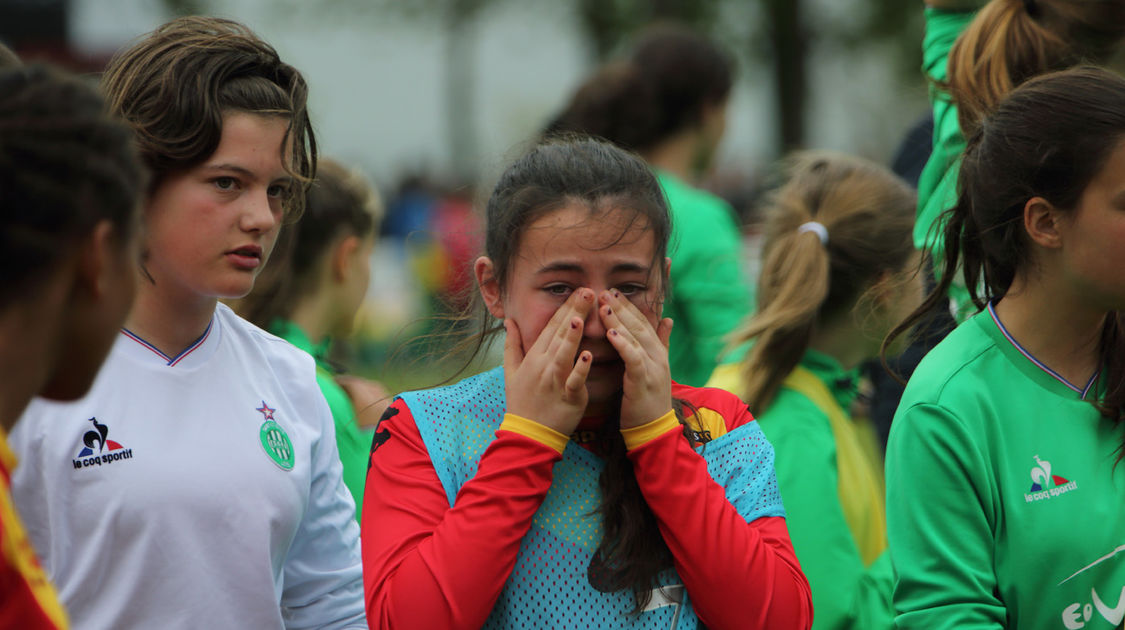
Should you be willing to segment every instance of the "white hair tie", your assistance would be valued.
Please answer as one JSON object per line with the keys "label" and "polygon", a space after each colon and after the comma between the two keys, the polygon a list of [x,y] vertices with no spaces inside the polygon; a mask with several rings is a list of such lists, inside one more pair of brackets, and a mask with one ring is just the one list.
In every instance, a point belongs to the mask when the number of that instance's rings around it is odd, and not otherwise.
{"label": "white hair tie", "polygon": [[799,226],[797,230],[798,233],[811,232],[816,234],[823,246],[828,244],[828,231],[824,225],[815,221],[809,221]]}

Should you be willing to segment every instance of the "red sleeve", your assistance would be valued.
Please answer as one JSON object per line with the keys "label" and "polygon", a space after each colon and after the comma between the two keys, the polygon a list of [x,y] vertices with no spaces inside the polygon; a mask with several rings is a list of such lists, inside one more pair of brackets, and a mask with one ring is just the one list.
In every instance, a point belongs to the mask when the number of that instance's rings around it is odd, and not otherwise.
{"label": "red sleeve", "polygon": [[365,490],[361,536],[367,617],[370,628],[480,628],[492,609],[515,563],[520,544],[551,485],[553,464],[562,457],[554,448],[514,432],[501,430],[482,456],[476,475],[462,486],[452,509],[410,411],[400,398],[393,404],[377,428]]}
{"label": "red sleeve", "polygon": [[[661,532],[673,555],[676,569],[682,579],[701,622],[711,629],[806,629],[811,626],[812,616],[811,592],[791,545],[784,517],[763,517],[747,523],[727,499],[723,488],[710,477],[705,460],[684,439],[677,422],[666,431],[629,451],[639,485],[658,522]],[[747,417],[731,423],[732,428],[753,420],[744,409],[740,412]]]}

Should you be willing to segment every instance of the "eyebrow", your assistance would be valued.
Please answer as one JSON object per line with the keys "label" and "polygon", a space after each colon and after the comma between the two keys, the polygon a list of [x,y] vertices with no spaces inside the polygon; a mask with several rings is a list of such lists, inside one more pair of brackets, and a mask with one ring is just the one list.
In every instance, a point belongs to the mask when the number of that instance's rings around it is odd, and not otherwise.
{"label": "eyebrow", "polygon": [[[572,262],[554,262],[540,268],[536,273],[540,274],[556,272],[584,272],[585,270],[581,264]],[[613,266],[610,271],[612,273],[647,273],[651,267],[633,263],[618,263]]]}
{"label": "eyebrow", "polygon": [[[210,171],[221,171],[234,172],[250,179],[256,179],[256,174],[249,170],[241,166],[225,163],[212,165],[204,165],[203,169]],[[293,181],[293,177],[289,175],[276,178],[270,181]]]}

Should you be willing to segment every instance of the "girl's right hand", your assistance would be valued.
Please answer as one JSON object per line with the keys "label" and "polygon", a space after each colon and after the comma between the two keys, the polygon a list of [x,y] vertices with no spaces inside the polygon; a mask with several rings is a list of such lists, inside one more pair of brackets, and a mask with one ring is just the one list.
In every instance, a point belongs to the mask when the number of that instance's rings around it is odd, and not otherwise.
{"label": "girl's right hand", "polygon": [[584,414],[588,398],[585,382],[591,368],[592,354],[585,350],[575,359],[583,334],[584,323],[595,302],[593,289],[582,288],[575,291],[555,313],[543,329],[529,350],[522,347],[520,331],[513,319],[505,319],[506,338],[504,352],[505,386],[508,412],[536,422],[567,436],[571,435]]}

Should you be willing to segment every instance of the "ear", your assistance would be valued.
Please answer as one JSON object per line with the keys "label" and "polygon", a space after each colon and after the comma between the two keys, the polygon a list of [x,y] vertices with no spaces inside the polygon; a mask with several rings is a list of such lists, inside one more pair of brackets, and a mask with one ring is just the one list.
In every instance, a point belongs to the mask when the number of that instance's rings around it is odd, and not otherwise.
{"label": "ear", "polygon": [[351,274],[354,266],[355,254],[359,248],[362,240],[356,235],[350,235],[340,239],[332,250],[330,262],[330,270],[333,279],[339,282],[345,281]]}
{"label": "ear", "polygon": [[1065,216],[1048,201],[1040,197],[1033,197],[1026,202],[1023,213],[1023,224],[1028,235],[1034,243],[1049,249],[1058,249],[1062,244],[1061,223]]}
{"label": "ear", "polygon": [[79,242],[76,248],[75,288],[85,296],[99,301],[106,295],[114,281],[120,281],[113,276],[121,272],[114,264],[119,252],[118,236],[110,220],[103,220],[98,222],[88,235]]}
{"label": "ear", "polygon": [[474,263],[474,272],[481,295],[488,312],[494,317],[503,319],[505,316],[502,301],[501,289],[495,276],[493,262],[486,256],[480,256]]}

